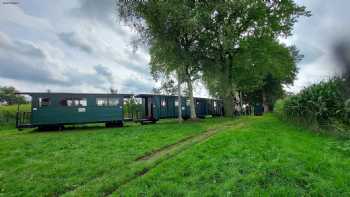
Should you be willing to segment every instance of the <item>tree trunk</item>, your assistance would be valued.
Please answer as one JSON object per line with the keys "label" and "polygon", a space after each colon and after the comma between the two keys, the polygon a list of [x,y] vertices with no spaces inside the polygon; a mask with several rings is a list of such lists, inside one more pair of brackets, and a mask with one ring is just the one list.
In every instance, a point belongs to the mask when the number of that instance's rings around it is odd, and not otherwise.
{"label": "tree trunk", "polygon": [[178,119],[179,123],[183,122],[182,113],[182,106],[181,91],[181,79],[180,74],[181,73],[177,72],[177,77],[178,85],[177,83],[178,99]]}
{"label": "tree trunk", "polygon": [[262,90],[262,99],[263,101],[264,113],[271,111],[269,109],[267,98],[267,96],[265,90]]}
{"label": "tree trunk", "polygon": [[240,101],[239,99],[240,109],[240,115],[246,115],[245,112],[245,110],[243,108],[243,102],[242,93],[243,92],[239,91],[239,97]]}
{"label": "tree trunk", "polygon": [[190,117],[192,120],[197,119],[196,113],[194,100],[193,95],[193,89],[192,82],[189,76],[187,79],[188,90],[189,92],[190,108],[190,113],[191,111]]}
{"label": "tree trunk", "polygon": [[224,116],[228,117],[232,117],[234,116],[234,112],[233,108],[234,108],[233,102],[233,98],[232,95],[229,95],[225,96],[225,97],[223,101],[224,103]]}

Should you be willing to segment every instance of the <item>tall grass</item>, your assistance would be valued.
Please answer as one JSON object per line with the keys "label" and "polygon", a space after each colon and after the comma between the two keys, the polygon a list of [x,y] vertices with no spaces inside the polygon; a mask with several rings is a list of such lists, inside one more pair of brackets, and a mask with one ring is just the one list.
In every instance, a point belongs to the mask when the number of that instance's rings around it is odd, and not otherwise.
{"label": "tall grass", "polygon": [[280,115],[284,119],[295,122],[313,129],[317,131],[326,130],[338,135],[350,137],[349,124],[350,126],[350,112],[349,108],[350,102],[345,90],[347,89],[345,80],[341,78],[334,78],[327,81],[320,82],[302,90],[299,94],[285,98],[286,99],[277,101],[275,105],[276,113]]}

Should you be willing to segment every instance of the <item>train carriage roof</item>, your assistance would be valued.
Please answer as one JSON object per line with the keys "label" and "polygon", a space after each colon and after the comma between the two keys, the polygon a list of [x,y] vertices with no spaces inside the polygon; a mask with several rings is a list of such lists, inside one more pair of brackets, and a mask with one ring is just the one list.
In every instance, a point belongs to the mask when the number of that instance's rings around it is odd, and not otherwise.
{"label": "train carriage roof", "polygon": [[[172,97],[179,97],[176,95],[170,95],[154,94],[137,94],[134,96],[139,98],[150,97],[157,96]],[[223,99],[208,98],[198,97],[194,97],[196,99],[200,99],[213,100],[217,100],[219,101]],[[181,97],[186,97],[184,96],[183,96]]]}
{"label": "train carriage roof", "polygon": [[78,93],[60,92],[19,92],[15,94],[20,94],[33,96],[37,96],[54,95],[59,95],[76,96],[116,96],[131,97],[133,96],[133,94],[129,94],[111,93]]}

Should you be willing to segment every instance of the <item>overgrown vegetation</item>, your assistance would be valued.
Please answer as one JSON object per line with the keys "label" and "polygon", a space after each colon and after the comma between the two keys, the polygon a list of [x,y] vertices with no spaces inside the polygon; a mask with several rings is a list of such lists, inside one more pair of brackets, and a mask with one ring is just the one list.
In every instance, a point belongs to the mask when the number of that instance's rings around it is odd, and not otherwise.
{"label": "overgrown vegetation", "polygon": [[349,107],[350,101],[347,92],[347,84],[345,78],[338,77],[325,81],[318,83],[320,84],[315,84],[303,90],[298,94],[276,102],[275,110],[283,118],[287,120],[292,121],[311,128],[318,131],[325,130],[332,132],[332,133],[342,137],[350,137],[350,112]]}

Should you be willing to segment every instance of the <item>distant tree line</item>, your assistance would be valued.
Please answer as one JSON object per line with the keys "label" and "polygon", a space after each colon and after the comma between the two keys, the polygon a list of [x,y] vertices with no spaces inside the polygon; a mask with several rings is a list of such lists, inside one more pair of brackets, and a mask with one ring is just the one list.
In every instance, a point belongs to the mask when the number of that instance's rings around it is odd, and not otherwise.
{"label": "distant tree line", "polygon": [[8,105],[19,104],[23,104],[27,102],[24,96],[16,94],[18,92],[14,87],[8,86],[0,86],[0,103],[6,104]]}

